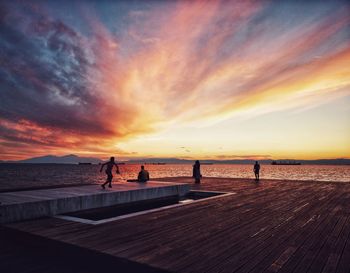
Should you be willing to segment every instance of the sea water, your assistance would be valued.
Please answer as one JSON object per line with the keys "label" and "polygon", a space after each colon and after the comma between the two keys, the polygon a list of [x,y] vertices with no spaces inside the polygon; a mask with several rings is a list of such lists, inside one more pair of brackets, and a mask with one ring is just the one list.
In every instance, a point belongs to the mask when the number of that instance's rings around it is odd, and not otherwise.
{"label": "sea water", "polygon": [[[81,165],[59,164],[0,164],[0,189],[23,188],[28,187],[75,184],[98,183],[105,181],[106,177],[105,172],[99,173],[100,165]],[[339,165],[261,165],[260,178],[262,179],[304,180],[346,182],[350,182],[350,165],[343,166]],[[254,177],[252,165],[229,164],[214,164],[212,165],[202,165],[201,170],[203,177],[209,177],[250,178]],[[149,164],[144,167],[149,171],[151,178],[188,176],[192,176],[192,164],[176,164],[154,165]],[[126,164],[120,166],[121,175],[113,174],[115,176],[114,180],[121,179],[136,179],[141,166],[137,164]]]}

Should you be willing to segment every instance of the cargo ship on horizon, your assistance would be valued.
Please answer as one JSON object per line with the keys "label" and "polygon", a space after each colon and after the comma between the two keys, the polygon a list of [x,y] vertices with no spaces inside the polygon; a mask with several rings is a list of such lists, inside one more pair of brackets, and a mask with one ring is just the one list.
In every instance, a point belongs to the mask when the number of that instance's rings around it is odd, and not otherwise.
{"label": "cargo ship on horizon", "polygon": [[272,161],[271,164],[272,165],[301,165],[301,163],[300,162],[292,161],[278,161],[280,162],[276,161]]}

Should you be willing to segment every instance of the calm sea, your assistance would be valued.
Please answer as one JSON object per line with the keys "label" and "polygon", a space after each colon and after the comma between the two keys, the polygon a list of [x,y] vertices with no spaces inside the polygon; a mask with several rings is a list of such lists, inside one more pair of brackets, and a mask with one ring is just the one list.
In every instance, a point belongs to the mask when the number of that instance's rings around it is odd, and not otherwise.
{"label": "calm sea", "polygon": [[[99,173],[100,166],[96,165],[79,165],[57,164],[0,164],[0,189],[19,188],[37,186],[74,184],[81,183],[100,183],[105,181],[105,172]],[[271,165],[261,165],[261,179],[272,179],[310,180],[323,181],[350,182],[350,166],[328,165],[301,165],[289,166],[279,165],[275,166]],[[228,165],[222,164],[212,165],[201,165],[202,176],[211,177],[251,178],[253,178],[252,165],[242,165],[232,164]],[[182,176],[192,176],[192,166],[188,164],[167,164],[165,165],[146,165],[146,168],[150,173],[151,178]],[[121,178],[126,179],[135,179],[141,165],[120,165]],[[119,175],[115,175],[116,180]]]}

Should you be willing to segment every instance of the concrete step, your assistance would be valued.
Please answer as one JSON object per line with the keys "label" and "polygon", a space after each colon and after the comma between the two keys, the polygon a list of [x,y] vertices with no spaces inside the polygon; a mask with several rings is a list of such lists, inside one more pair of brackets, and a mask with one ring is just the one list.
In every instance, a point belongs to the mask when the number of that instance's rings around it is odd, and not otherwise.
{"label": "concrete step", "polygon": [[190,184],[150,181],[146,183],[135,183],[121,182],[113,183],[113,188],[102,189],[100,185],[89,185],[74,187],[10,192],[0,193],[0,223],[7,223],[43,217],[89,209],[133,202],[177,195],[182,196],[190,191]]}

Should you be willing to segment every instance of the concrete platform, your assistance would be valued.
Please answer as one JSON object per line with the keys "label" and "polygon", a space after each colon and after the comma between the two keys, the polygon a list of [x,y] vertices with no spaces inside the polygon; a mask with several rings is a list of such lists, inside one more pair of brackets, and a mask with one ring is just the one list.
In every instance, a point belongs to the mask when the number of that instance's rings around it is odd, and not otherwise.
{"label": "concrete platform", "polygon": [[182,196],[186,194],[190,189],[190,185],[186,184],[150,181],[146,183],[135,183],[121,182],[113,183],[113,188],[107,188],[104,190],[98,185],[93,185],[73,187],[23,191],[0,193],[0,223],[7,223],[66,213],[95,208],[151,199],[177,195]]}

